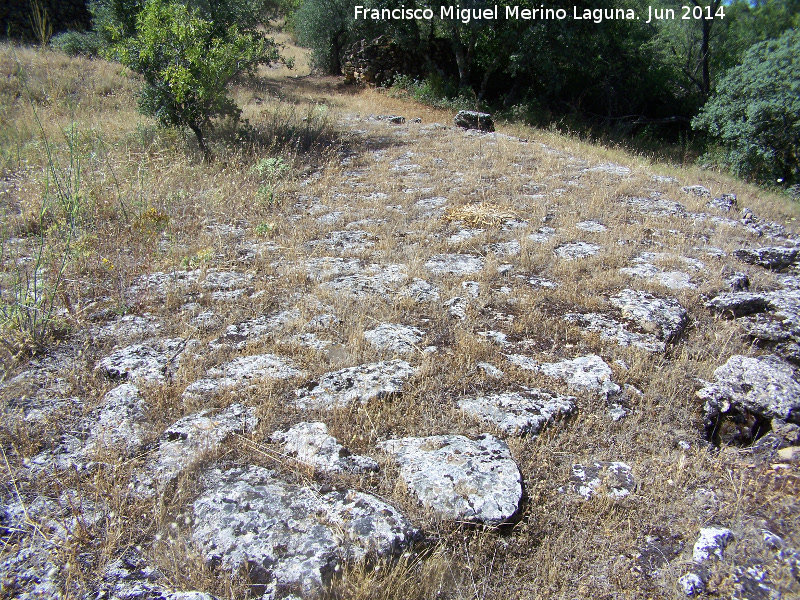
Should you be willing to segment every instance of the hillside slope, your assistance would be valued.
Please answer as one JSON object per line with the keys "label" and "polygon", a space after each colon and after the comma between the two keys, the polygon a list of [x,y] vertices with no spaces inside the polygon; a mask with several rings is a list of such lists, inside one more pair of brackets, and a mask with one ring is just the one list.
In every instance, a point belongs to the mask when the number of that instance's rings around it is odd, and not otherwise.
{"label": "hillside slope", "polygon": [[5,597],[156,598],[332,597],[339,598],[618,598],[800,598],[800,441],[798,208],[718,173],[673,168],[550,133],[508,126],[489,134],[452,127],[452,115],[323,79],[270,69],[235,90],[247,124],[222,124],[211,143],[216,160],[205,164],[188,136],[158,129],[135,113],[135,85],[117,65],[4,46],[0,52],[2,120],[2,298],[5,317],[0,441],[3,449],[1,588]]}

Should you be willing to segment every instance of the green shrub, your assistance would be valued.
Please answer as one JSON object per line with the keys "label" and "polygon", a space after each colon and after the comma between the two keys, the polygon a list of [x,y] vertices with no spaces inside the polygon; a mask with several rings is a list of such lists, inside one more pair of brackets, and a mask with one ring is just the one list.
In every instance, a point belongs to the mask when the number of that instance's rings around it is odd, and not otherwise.
{"label": "green shrub", "polygon": [[100,35],[94,31],[85,32],[69,31],[52,37],[51,45],[71,56],[76,56],[80,55],[89,56],[98,56],[105,45]]}
{"label": "green shrub", "polygon": [[205,156],[210,157],[205,141],[204,131],[215,117],[231,116],[238,118],[240,110],[228,93],[228,86],[235,77],[244,74],[254,74],[258,65],[279,60],[276,43],[253,31],[244,32],[234,23],[222,29],[197,10],[191,10],[183,3],[160,0],[148,0],[141,12],[137,16],[135,37],[120,40],[115,49],[121,62],[144,77],[144,86],[138,99],[141,113],[154,117],[164,126],[188,128],[194,133]]}
{"label": "green shrub", "polygon": [[475,99],[464,94],[464,90],[458,90],[457,85],[453,81],[445,79],[438,74],[434,73],[424,79],[419,80],[407,75],[395,75],[388,95],[395,97],[411,97],[416,101],[433,107],[451,110],[475,110]]}
{"label": "green shrub", "polygon": [[694,128],[707,131],[711,138],[720,145],[716,157],[742,177],[761,182],[777,182],[789,185],[800,182],[800,30],[789,30],[777,39],[755,44],[745,53],[742,63],[728,71],[717,86],[717,91],[691,123]]}

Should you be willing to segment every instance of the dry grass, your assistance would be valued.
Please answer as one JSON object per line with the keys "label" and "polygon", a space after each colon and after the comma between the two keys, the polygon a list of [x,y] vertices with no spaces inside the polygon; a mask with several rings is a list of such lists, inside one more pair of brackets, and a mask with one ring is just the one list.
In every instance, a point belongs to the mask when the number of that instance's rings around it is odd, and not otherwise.
{"label": "dry grass", "polygon": [[[97,573],[125,549],[138,547],[177,589],[202,589],[227,599],[246,596],[247,578],[211,570],[188,541],[189,528],[182,520],[198,492],[195,476],[205,464],[259,464],[280,471],[289,481],[352,486],[387,498],[428,534],[428,545],[392,563],[351,565],[329,591],[335,599],[382,598],[679,598],[676,583],[700,526],[719,522],[733,529],[737,539],[711,576],[715,595],[728,594],[731,570],[744,559],[759,527],[768,527],[795,547],[800,546],[797,466],[776,470],[731,447],[715,453],[704,448],[697,384],[733,354],[758,354],[734,323],[714,319],[703,306],[704,296],[722,289],[722,261],[697,249],[712,245],[726,251],[759,240],[693,220],[633,214],[619,198],[659,192],[700,213],[705,203],[678,191],[682,184],[703,184],[715,194],[732,191],[757,214],[794,228],[799,207],[718,172],[665,165],[549,132],[509,125],[499,129],[528,143],[422,128],[435,122],[449,124],[453,114],[389,97],[375,90],[347,89],[337,79],[308,76],[301,49],[287,48],[301,66],[295,71],[268,69],[233,90],[248,126],[221,125],[209,141],[217,160],[206,164],[190,136],[160,129],[135,111],[135,82],[117,65],[2,45],[0,49],[0,203],[5,235],[23,256],[41,239],[53,249],[63,242],[64,212],[48,195],[47,142],[61,173],[71,172],[70,156],[80,156],[79,216],[56,315],[70,329],[59,339],[50,339],[31,365],[29,352],[4,356],[3,418],[0,436],[13,479],[26,499],[71,488],[108,504],[111,516],[69,540],[53,560],[73,565],[64,595],[79,598],[97,585]],[[147,456],[116,462],[113,448],[98,457],[115,468],[93,473],[62,472],[31,475],[26,461],[59,443],[62,433],[96,406],[112,385],[93,370],[115,341],[94,341],[87,331],[119,314],[149,314],[163,321],[158,336],[193,336],[204,347],[230,324],[296,307],[301,316],[281,333],[251,343],[244,351],[219,350],[185,361],[169,385],[144,387],[151,441],[176,419],[200,409],[242,402],[256,408],[261,424],[249,438],[230,440],[216,456],[209,456],[157,502],[133,500],[123,493],[132,473]],[[525,499],[515,522],[497,531],[443,523],[421,507],[397,482],[397,466],[375,451],[375,442],[392,437],[457,433],[473,436],[492,429],[456,410],[457,398],[526,384],[568,393],[565,384],[506,363],[499,348],[478,333],[501,329],[522,352],[544,362],[595,352],[614,364],[615,380],[643,391],[631,399],[632,415],[617,423],[608,419],[605,404],[590,394],[578,394],[578,413],[532,438],[507,440],[525,481]],[[392,356],[368,346],[362,333],[382,322],[410,324],[427,332],[420,346],[437,345],[436,354],[414,353],[409,359],[418,370],[401,396],[328,412],[301,413],[290,402],[299,381],[269,381],[201,403],[182,399],[182,390],[212,367],[239,355],[272,352],[291,358],[309,372],[309,381],[328,371]],[[560,320],[565,311],[609,311],[608,297],[629,285],[663,295],[660,285],[626,276],[618,271],[647,250],[701,259],[707,270],[693,275],[698,288],[674,293],[693,316],[687,334],[662,357],[618,346]],[[436,282],[443,301],[464,293],[462,280],[477,280],[481,289],[463,321],[451,319],[439,304],[417,305],[404,298],[354,297],[328,290],[305,272],[310,260],[337,253],[316,242],[349,226],[369,232],[374,245],[342,254],[376,264],[404,263],[408,275]],[[124,291],[141,274],[182,269],[232,269],[254,275],[252,292],[264,292],[246,302],[214,301],[206,289],[192,289],[191,299],[218,314],[219,322],[204,329],[192,324],[185,297],[129,298]],[[383,462],[379,476],[322,476],[281,457],[267,440],[272,432],[304,420],[325,420],[331,433],[354,452],[371,454]],[[620,460],[633,466],[638,490],[622,501],[582,500],[565,491],[573,462]],[[430,255],[463,251],[485,256],[487,268],[470,276],[432,277],[423,266]],[[656,576],[643,575],[638,554],[650,536],[676,540],[684,549]],[[341,319],[322,333],[336,351],[309,349],[293,339],[313,316],[326,311]],[[20,404],[47,396],[81,398],[41,422],[24,420]],[[555,261],[553,248],[578,239],[603,246],[599,255],[578,261]],[[494,268],[510,261],[521,272],[560,281],[558,289],[537,289]],[[270,183],[270,197],[255,166],[263,158],[280,158],[290,169]],[[515,238],[521,244],[519,257],[496,256],[484,246]],[[610,161],[631,168],[629,178],[580,170]],[[423,122],[399,127],[363,118],[371,114],[400,114]],[[416,202],[437,197],[449,199],[441,210],[424,217]],[[491,380],[475,365],[491,361],[507,373],[502,381]],[[788,593],[799,593],[787,570],[770,572]],[[603,222],[609,230],[590,234],[574,227],[589,218]],[[527,238],[544,225],[557,229],[554,238],[541,244]],[[263,244],[255,256],[243,262],[240,250],[245,240]],[[756,289],[772,285],[769,275],[747,268]],[[453,244],[447,238],[465,228],[484,229],[473,237]],[[63,131],[72,123],[79,135],[71,148]],[[678,183],[653,182],[652,174],[674,176]],[[702,490],[714,490],[716,503],[706,505]],[[680,259],[666,259],[663,268],[681,268]],[[518,229],[503,230],[511,218],[524,222]],[[692,443],[689,452],[675,446],[678,439]],[[37,375],[11,379],[30,367]],[[317,219],[340,210],[339,219]]]}

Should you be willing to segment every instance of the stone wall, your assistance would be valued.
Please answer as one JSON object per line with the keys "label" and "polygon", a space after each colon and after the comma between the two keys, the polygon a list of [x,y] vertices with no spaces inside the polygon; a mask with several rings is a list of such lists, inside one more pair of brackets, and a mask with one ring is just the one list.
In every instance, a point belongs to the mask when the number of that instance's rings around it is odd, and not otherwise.
{"label": "stone wall", "polygon": [[54,34],[71,29],[83,30],[89,27],[92,18],[87,7],[87,0],[3,0],[0,4],[0,38],[8,38],[24,41],[35,41],[39,38],[34,30],[32,4],[36,3],[44,12]]}
{"label": "stone wall", "polygon": [[396,75],[403,74],[416,77],[422,75],[422,68],[425,63],[424,58],[416,53],[403,49],[393,40],[387,36],[381,36],[372,40],[361,40],[352,45],[345,55],[343,69],[346,82],[355,83],[381,85],[390,83]]}

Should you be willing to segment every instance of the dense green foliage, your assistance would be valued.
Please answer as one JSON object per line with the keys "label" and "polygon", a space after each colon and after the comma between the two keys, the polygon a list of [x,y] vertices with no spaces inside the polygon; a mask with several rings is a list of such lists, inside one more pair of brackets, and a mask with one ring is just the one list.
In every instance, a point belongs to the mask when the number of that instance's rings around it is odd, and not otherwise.
{"label": "dense green foliage", "polygon": [[[689,0],[681,3],[669,0],[618,0],[612,4],[590,0],[552,0],[544,5],[538,0],[520,0],[511,4],[522,9],[564,9],[567,18],[505,18],[501,13],[498,19],[440,19],[440,7],[456,5],[463,9],[485,9],[494,7],[494,0],[464,0],[456,4],[446,0],[301,0],[292,22],[301,42],[312,48],[318,67],[331,74],[341,73],[347,52],[355,41],[386,35],[417,60],[424,73],[407,73],[395,81],[415,97],[437,105],[456,105],[467,101],[539,124],[562,123],[569,127],[596,128],[622,135],[678,141],[693,135],[690,123],[718,89],[724,73],[741,62],[746,51],[755,43],[777,38],[785,31],[800,26],[800,0]],[[373,8],[433,9],[434,19],[355,19],[355,4]],[[597,18],[585,18],[584,10],[595,16],[598,9],[612,8],[613,16],[601,10]],[[751,59],[742,69],[757,68]],[[727,146],[729,138],[719,138]]]}
{"label": "dense green foliage", "polygon": [[741,64],[728,71],[718,84],[716,93],[693,121],[694,126],[708,131],[712,138],[722,144],[722,160],[743,177],[766,182],[800,183],[800,30],[790,30],[777,39],[756,44],[745,53]]}
{"label": "dense green foliage", "polygon": [[235,22],[223,27],[207,18],[197,9],[190,9],[185,4],[163,0],[148,0],[137,16],[135,36],[120,39],[115,49],[121,62],[143,76],[145,84],[140,96],[140,108],[144,114],[152,115],[164,126],[187,127],[193,131],[204,154],[209,156],[203,133],[213,118],[227,116],[238,117],[240,111],[228,94],[228,83],[241,74],[252,74],[258,65],[278,60],[279,56],[276,44],[255,31],[242,31]]}
{"label": "dense green foliage", "polygon": [[96,31],[78,32],[80,31],[67,31],[53,37],[50,42],[52,46],[62,51],[71,56],[83,55],[86,56],[98,56],[106,46],[105,42]]}

